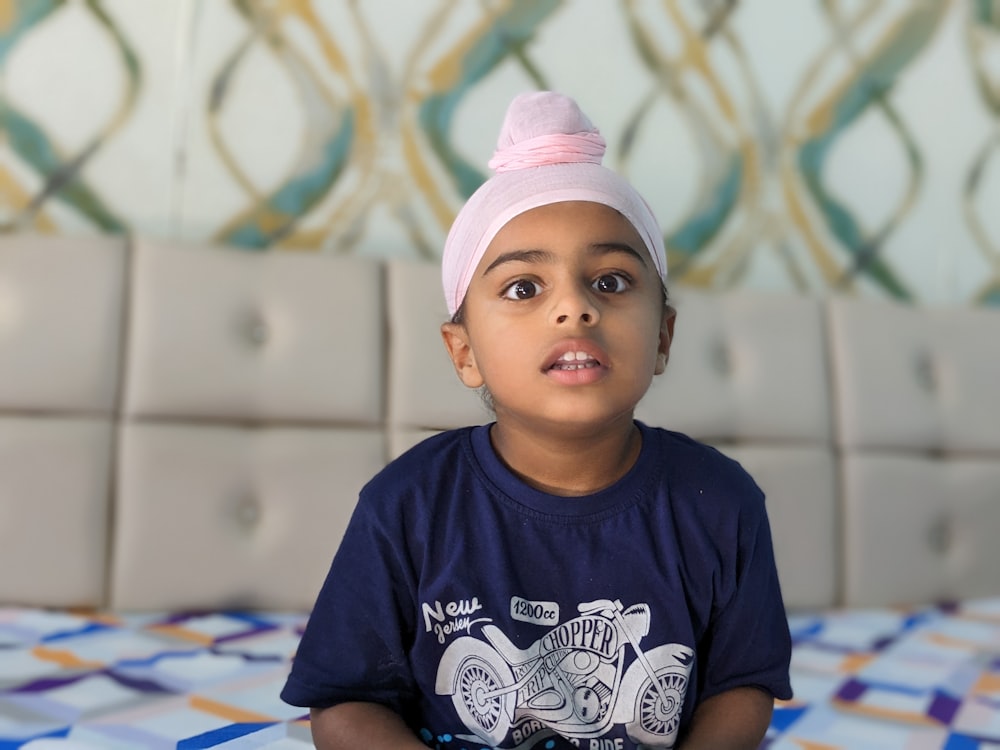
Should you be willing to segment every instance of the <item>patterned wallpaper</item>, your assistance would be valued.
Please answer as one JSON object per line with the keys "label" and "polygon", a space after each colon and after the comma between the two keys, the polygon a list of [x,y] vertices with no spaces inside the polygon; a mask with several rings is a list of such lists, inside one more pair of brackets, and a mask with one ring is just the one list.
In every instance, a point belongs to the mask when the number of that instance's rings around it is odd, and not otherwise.
{"label": "patterned wallpaper", "polygon": [[436,258],[456,207],[482,180],[509,97],[525,89],[554,88],[576,97],[610,142],[606,163],[628,175],[651,202],[665,228],[674,283],[861,294],[930,302],[1000,303],[1000,0],[237,0],[0,0],[0,224],[4,229],[67,233],[122,232],[246,247]]}

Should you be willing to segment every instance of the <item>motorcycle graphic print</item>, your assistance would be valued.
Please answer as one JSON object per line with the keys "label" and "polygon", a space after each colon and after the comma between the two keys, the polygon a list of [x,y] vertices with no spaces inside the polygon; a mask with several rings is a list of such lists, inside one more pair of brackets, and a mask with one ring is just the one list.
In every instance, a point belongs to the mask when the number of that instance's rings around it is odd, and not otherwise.
{"label": "motorcycle graphic print", "polygon": [[[579,615],[552,628],[525,650],[517,648],[499,628],[489,623],[480,628],[484,640],[470,635],[457,638],[444,652],[436,675],[436,693],[451,696],[456,712],[473,737],[493,747],[501,747],[513,728],[516,742],[534,732],[532,728],[546,727],[569,739],[598,738],[614,725],[623,725],[630,740],[649,748],[673,748],[677,736],[684,699],[695,652],[681,644],[667,644],[643,651],[639,643],[649,633],[650,616],[647,604],[636,604],[625,608],[620,601],[603,599],[577,605]],[[625,670],[628,653],[635,656]]]}

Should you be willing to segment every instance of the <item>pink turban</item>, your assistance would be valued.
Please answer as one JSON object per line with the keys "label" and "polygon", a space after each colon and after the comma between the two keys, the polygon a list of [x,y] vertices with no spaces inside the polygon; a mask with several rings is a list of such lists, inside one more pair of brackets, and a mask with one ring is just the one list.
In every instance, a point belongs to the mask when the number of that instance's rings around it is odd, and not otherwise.
{"label": "pink turban", "polygon": [[600,163],[607,144],[573,99],[553,92],[533,92],[516,96],[507,111],[493,159],[488,164],[496,173],[475,191],[458,214],[445,241],[442,262],[442,281],[449,312],[452,316],[461,305],[478,264],[495,235],[514,217],[536,207],[564,201],[589,201],[606,205],[617,210],[633,225],[644,242],[660,276],[665,280],[667,271],[662,232],[648,204],[626,180]]}

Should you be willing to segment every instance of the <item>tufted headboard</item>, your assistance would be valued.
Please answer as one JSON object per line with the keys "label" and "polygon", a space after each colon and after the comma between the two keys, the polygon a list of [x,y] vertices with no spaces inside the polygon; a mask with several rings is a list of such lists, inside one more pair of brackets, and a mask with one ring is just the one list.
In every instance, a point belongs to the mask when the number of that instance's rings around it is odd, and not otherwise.
{"label": "tufted headboard", "polygon": [[[115,237],[75,238],[0,236],[0,570],[0,603],[130,609],[252,608],[304,610],[311,605],[361,487],[385,462],[433,431],[491,419],[489,413],[454,375],[437,331],[446,316],[435,265],[296,252],[266,253]],[[639,406],[638,417],[707,440],[745,464],[766,492],[784,593],[792,609],[928,601],[1000,592],[1000,397],[1000,309],[922,308],[845,298],[822,299],[743,292],[708,293],[678,287],[670,291],[679,312],[670,364]]]}

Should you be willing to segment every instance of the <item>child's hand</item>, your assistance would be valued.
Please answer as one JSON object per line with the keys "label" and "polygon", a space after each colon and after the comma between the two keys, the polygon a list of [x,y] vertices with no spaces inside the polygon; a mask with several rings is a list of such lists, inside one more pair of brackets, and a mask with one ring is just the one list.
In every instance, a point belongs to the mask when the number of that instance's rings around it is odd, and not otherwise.
{"label": "child's hand", "polygon": [[676,750],[757,750],[769,726],[773,710],[773,697],[765,691],[750,686],[731,690],[709,698],[696,708],[689,732]]}
{"label": "child's hand", "polygon": [[379,704],[358,702],[340,704],[327,709],[311,709],[311,728],[314,742],[317,750],[358,750],[361,746],[366,750],[426,750],[426,746],[416,738],[399,716],[389,709]]}

